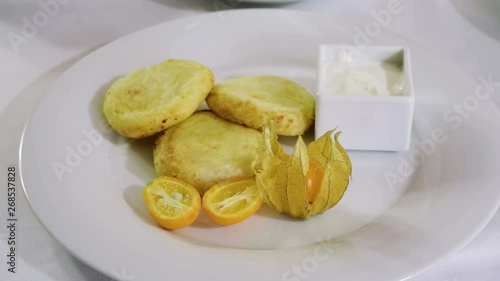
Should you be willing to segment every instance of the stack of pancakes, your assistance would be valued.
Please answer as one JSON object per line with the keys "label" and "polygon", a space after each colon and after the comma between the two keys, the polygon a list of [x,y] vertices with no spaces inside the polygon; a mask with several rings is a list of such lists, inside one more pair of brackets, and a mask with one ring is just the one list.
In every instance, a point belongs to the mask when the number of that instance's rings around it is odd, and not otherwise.
{"label": "stack of pancakes", "polygon": [[[213,72],[205,66],[193,61],[171,59],[151,67],[136,70],[116,80],[106,94],[103,107],[104,115],[111,126],[118,132],[126,137],[140,139],[163,132],[157,139],[154,149],[154,164],[158,174],[176,177],[190,183],[203,195],[208,188],[223,180],[234,177],[250,177],[254,175],[250,168],[255,155],[255,149],[262,139],[259,130],[273,120],[279,135],[294,136],[303,134],[314,122],[315,99],[304,88],[292,81],[281,77],[268,75],[240,77],[215,85]],[[205,99],[211,111],[195,111]]]}

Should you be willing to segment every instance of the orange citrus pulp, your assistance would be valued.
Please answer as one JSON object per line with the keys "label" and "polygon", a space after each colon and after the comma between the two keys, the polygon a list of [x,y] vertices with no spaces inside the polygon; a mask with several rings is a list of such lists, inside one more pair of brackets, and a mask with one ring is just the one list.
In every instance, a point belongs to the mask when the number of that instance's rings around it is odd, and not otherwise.
{"label": "orange citrus pulp", "polygon": [[143,190],[143,197],[149,211],[157,223],[163,227],[172,230],[182,228],[190,225],[195,221],[199,214],[201,207],[201,199],[197,190],[189,184],[176,178],[164,176],[160,176],[149,183]]}
{"label": "orange citrus pulp", "polygon": [[219,183],[210,188],[204,195],[202,201],[202,205],[208,217],[215,222],[222,225],[228,225],[240,222],[246,219],[255,213],[261,206],[263,202],[263,199],[258,189],[254,178],[233,178]]}

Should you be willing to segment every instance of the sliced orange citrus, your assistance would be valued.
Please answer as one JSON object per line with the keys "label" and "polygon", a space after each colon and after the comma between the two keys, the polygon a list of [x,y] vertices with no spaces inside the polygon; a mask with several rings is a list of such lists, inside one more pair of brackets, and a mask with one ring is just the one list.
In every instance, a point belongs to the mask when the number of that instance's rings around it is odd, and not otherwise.
{"label": "sliced orange citrus", "polygon": [[234,224],[243,221],[255,213],[261,206],[263,202],[263,199],[258,189],[254,178],[234,178],[219,183],[209,189],[204,195],[202,201],[202,205],[208,217],[215,222],[222,225]]}
{"label": "sliced orange citrus", "polygon": [[194,222],[198,216],[201,208],[201,199],[197,190],[189,184],[176,178],[164,176],[160,176],[149,183],[143,190],[143,197],[149,211],[157,223],[163,227],[172,230],[182,228],[188,226]]}

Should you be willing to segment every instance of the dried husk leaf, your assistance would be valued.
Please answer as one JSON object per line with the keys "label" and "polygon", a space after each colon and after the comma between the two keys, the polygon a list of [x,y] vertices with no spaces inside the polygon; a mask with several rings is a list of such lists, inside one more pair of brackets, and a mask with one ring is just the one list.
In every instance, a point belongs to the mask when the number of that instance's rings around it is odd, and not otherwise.
{"label": "dried husk leaf", "polygon": [[333,198],[329,202],[327,206],[328,209],[331,208],[338,203],[341,199],[346,190],[349,183],[352,172],[352,168],[350,160],[347,153],[339,142],[338,139],[340,135],[340,132],[334,135],[335,143],[333,165],[331,169],[331,173],[330,178],[331,178],[330,189],[333,194]]}
{"label": "dried husk leaf", "polygon": [[331,157],[333,150],[333,144],[331,140],[331,136],[334,131],[333,130],[328,132],[322,136],[317,140],[309,144],[308,151],[309,156],[319,162],[324,169],[324,174],[322,183],[320,188],[312,204],[312,206],[308,215],[309,217],[318,214],[322,214],[327,208],[328,203],[330,200],[330,176],[332,168],[329,159],[333,158]]}
{"label": "dried husk leaf", "polygon": [[308,152],[310,156],[322,164],[324,168],[324,177],[318,194],[312,204],[309,216],[318,215],[331,208],[339,202],[346,190],[348,185],[352,170],[351,163],[347,153],[338,141],[340,131],[334,135],[334,143],[331,136],[334,132],[334,129],[325,134],[316,141],[311,143],[308,148]]}
{"label": "dried husk leaf", "polygon": [[309,164],[309,158],[307,152],[307,148],[301,136],[299,137],[294,149],[288,169],[288,179],[286,184],[287,188],[288,204],[289,202],[290,210],[289,216],[300,218],[306,218],[309,211],[310,205],[308,201],[305,185],[305,177]]}
{"label": "dried husk leaf", "polygon": [[[314,215],[322,214],[326,210],[331,208],[339,202],[348,186],[352,170],[351,163],[347,153],[338,141],[340,133],[336,133],[332,141],[332,135],[335,130],[329,131],[317,140],[309,144],[307,148],[301,137],[299,137],[291,156],[287,155],[279,143],[273,125],[264,127],[262,145],[258,148],[256,157],[251,167],[256,175],[257,185],[261,191],[267,204],[278,211],[294,217],[307,219]],[[323,180],[317,195],[313,202],[309,204],[306,191],[305,178],[309,165],[309,157],[319,162],[324,168]]]}
{"label": "dried husk leaf", "polygon": [[257,187],[258,187],[262,194],[265,202],[271,207],[282,213],[290,213],[286,187],[289,162],[290,162],[291,157],[284,152],[282,147],[277,140],[277,136],[274,130],[274,125],[271,124],[263,129],[263,141],[261,145],[257,147],[257,154],[252,164],[252,169],[256,176]]}

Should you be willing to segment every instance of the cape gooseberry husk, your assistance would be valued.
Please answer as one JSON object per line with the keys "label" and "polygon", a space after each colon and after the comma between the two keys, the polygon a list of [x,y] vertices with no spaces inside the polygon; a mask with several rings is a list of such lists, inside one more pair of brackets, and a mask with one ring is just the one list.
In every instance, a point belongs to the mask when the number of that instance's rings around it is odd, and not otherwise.
{"label": "cape gooseberry husk", "polygon": [[[252,169],[256,176],[257,185],[266,203],[278,212],[298,218],[308,219],[312,216],[320,214],[331,208],[339,202],[348,186],[352,170],[351,162],[348,155],[338,140],[340,133],[333,130],[326,133],[317,140],[306,146],[301,136],[299,136],[291,156],[286,154],[279,142],[272,123],[263,128],[263,140],[257,149],[257,154],[252,164]],[[311,203],[308,198],[306,190],[306,177],[309,167],[309,159],[313,159],[321,164],[324,174],[318,191]]]}

